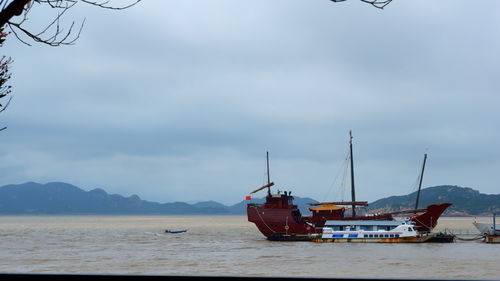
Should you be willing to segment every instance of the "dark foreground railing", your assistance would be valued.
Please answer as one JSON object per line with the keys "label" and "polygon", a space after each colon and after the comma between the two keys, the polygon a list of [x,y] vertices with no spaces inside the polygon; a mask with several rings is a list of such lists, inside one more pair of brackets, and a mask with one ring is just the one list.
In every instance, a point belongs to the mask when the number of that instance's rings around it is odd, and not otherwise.
{"label": "dark foreground railing", "polygon": [[225,281],[247,281],[251,280],[268,281],[285,281],[289,280],[294,281],[310,280],[317,281],[372,281],[389,280],[394,281],[398,280],[411,281],[416,281],[420,280],[425,281],[443,280],[478,281],[484,281],[491,280],[500,281],[500,279],[441,279],[435,278],[437,279],[391,278],[333,278],[311,277],[289,277],[245,276],[199,276],[195,275],[191,276],[183,275],[132,275],[90,274],[47,274],[37,273],[33,274],[29,273],[24,274],[14,273],[0,273],[0,281],[15,280],[54,280],[82,281],[93,280],[91,281],[98,280],[110,281],[119,280],[128,280],[133,281],[137,280],[146,281],[166,281],[175,280],[186,281],[190,280]]}

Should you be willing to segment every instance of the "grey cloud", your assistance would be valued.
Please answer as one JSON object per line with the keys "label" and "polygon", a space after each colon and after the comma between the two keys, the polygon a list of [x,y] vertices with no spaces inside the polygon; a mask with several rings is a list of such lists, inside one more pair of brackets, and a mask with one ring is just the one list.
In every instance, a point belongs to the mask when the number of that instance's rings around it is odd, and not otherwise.
{"label": "grey cloud", "polygon": [[[447,184],[467,185],[488,193],[496,192],[498,157],[498,87],[497,70],[499,66],[497,2],[491,1],[472,6],[466,1],[395,1],[382,12],[356,0],[336,4],[329,1],[274,1],[228,2],[146,2],[123,12],[107,12],[86,7],[74,14],[77,19],[87,16],[87,24],[77,45],[63,48],[25,47],[11,38],[1,50],[15,59],[13,83],[16,94],[10,108],[0,117],[9,129],[2,133],[3,144],[0,154],[6,160],[1,166],[2,184],[29,181],[66,181],[85,187],[101,187],[112,193],[135,194],[150,200],[215,200],[233,204],[263,181],[265,150],[271,150],[274,181],[298,195],[323,200],[345,156],[349,130],[353,129],[359,191],[364,200],[374,200],[383,196],[407,193],[416,176],[422,156],[428,147],[429,169],[424,185]],[[330,195],[339,194],[337,185]]]}

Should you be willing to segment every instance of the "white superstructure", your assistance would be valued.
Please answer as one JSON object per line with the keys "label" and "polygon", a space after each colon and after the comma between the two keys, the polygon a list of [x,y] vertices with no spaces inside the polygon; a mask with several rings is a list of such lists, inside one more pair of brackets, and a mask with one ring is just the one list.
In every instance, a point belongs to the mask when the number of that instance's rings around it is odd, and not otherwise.
{"label": "white superstructure", "polygon": [[349,221],[339,220],[326,221],[322,234],[321,239],[345,239],[354,240],[361,239],[365,242],[372,242],[368,240],[395,239],[409,237],[416,237],[420,235],[416,230],[414,225],[407,221],[397,222],[399,221],[371,220],[353,220]]}

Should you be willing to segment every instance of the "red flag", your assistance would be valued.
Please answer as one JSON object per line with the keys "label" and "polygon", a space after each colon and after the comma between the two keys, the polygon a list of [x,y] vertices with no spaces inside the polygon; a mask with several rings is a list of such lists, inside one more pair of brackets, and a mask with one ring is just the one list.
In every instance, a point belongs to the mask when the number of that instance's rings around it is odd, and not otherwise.
{"label": "red flag", "polygon": [[246,200],[251,200],[251,196],[246,196]]}

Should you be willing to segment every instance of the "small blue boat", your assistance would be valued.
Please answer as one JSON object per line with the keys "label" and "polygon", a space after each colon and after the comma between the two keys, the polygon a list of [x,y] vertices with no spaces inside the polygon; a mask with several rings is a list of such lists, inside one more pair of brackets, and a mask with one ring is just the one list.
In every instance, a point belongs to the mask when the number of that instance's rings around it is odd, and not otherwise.
{"label": "small blue boat", "polygon": [[169,230],[168,229],[164,231],[166,232],[165,233],[171,234],[175,234],[184,233],[188,231],[186,230],[175,230],[177,231]]}

